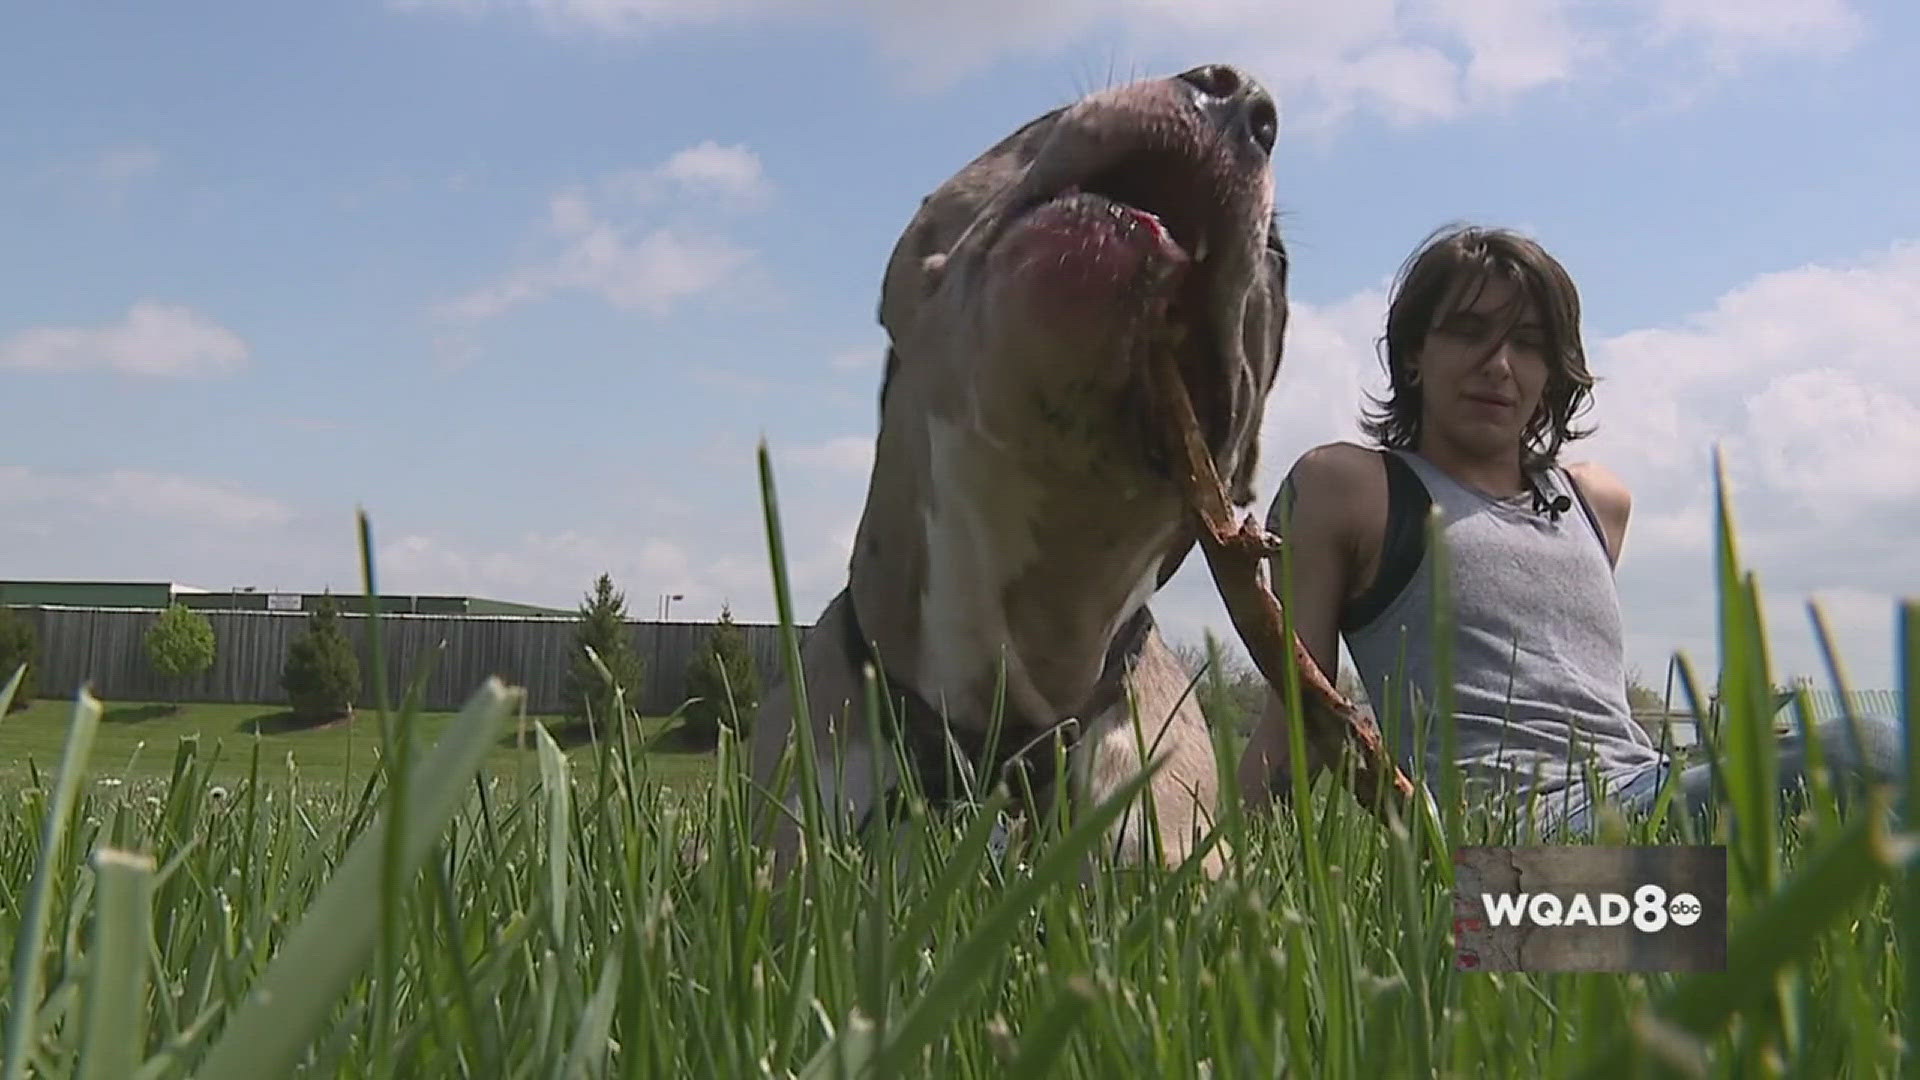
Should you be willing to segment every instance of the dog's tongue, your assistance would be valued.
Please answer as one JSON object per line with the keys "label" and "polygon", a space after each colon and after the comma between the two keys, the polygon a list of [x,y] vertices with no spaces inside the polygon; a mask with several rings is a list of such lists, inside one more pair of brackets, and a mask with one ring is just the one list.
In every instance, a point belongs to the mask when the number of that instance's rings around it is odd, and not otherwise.
{"label": "dog's tongue", "polygon": [[1000,243],[994,260],[1009,277],[1003,284],[1049,319],[1087,319],[1102,324],[1133,313],[1150,298],[1173,295],[1192,262],[1155,214],[1090,195],[1071,192],[1029,213]]}

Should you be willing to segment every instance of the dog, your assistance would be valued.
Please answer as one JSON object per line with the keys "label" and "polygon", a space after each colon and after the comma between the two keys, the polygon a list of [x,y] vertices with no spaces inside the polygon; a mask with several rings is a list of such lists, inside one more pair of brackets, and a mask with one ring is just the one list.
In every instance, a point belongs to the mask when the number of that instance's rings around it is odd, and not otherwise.
{"label": "dog", "polygon": [[[889,339],[874,460],[844,589],[828,603],[801,647],[809,730],[796,731],[794,687],[784,678],[771,685],[752,727],[751,773],[768,800],[777,875],[790,867],[800,845],[798,767],[780,765],[800,735],[812,738],[821,804],[837,828],[867,821],[902,787],[901,759],[935,805],[1005,782],[1013,793],[1035,792],[1027,817],[1065,795],[1071,807],[1098,805],[1140,773],[1143,747],[1165,761],[1143,797],[1150,808],[1121,816],[1106,839],[1122,864],[1153,859],[1144,813],[1155,814],[1163,859],[1184,864],[1211,827],[1220,792],[1211,733],[1183,667],[1156,628],[1148,604],[1193,549],[1197,526],[1170,473],[1139,353],[1141,334],[1167,327],[1217,471],[1242,509],[1252,502],[1260,420],[1282,356],[1288,256],[1275,219],[1271,161],[1279,120],[1273,97],[1247,72],[1217,63],[1097,92],[1024,123],[929,194],[896,243],[885,271],[877,316]],[[867,716],[862,670],[873,665],[898,721],[875,742]],[[1201,862],[1210,877],[1223,868],[1217,845]]]}

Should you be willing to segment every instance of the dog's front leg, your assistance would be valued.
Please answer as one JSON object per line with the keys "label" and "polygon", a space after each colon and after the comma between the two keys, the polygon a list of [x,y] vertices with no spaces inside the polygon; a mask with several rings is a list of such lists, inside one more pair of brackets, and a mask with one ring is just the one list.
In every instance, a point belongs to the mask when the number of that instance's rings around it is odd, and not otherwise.
{"label": "dog's front leg", "polygon": [[[843,836],[863,822],[900,778],[892,751],[874,746],[859,668],[845,647],[844,596],[830,604],[802,647],[801,657],[808,716],[804,734],[809,737],[820,823],[830,836]],[[802,803],[805,793],[793,685],[784,677],[773,687],[755,717],[752,737],[753,841],[770,843],[774,853],[774,878],[784,878],[806,846],[801,843],[810,810]]]}
{"label": "dog's front leg", "polygon": [[[1108,799],[1142,770],[1144,761],[1166,759],[1142,801],[1128,808],[1111,830],[1107,847],[1121,864],[1144,865],[1155,855],[1152,829],[1157,829],[1159,849],[1168,867],[1180,866],[1198,849],[1217,823],[1219,775],[1208,724],[1197,702],[1187,692],[1188,677],[1157,629],[1152,631],[1127,682],[1128,698],[1093,720],[1071,755],[1074,805],[1084,810]],[[1218,844],[1205,855],[1202,868],[1209,878],[1220,876],[1228,853]],[[1147,815],[1154,815],[1151,830]]]}

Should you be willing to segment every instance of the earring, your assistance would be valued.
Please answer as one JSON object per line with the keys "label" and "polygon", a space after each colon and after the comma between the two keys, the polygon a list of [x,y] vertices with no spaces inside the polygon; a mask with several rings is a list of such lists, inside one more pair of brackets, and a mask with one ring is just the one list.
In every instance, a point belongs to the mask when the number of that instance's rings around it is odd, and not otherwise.
{"label": "earring", "polygon": [[1407,370],[1407,385],[1410,387],[1417,387],[1420,383],[1420,370],[1416,367],[1409,367]]}

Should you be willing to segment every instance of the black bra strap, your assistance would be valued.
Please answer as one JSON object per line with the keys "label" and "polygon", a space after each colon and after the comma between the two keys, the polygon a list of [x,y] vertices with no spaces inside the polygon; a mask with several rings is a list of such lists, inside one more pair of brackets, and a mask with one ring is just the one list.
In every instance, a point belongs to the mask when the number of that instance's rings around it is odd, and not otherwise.
{"label": "black bra strap", "polygon": [[1341,629],[1346,632],[1356,631],[1381,615],[1413,578],[1425,554],[1426,525],[1431,503],[1430,493],[1409,464],[1397,454],[1382,449],[1381,454],[1388,481],[1388,510],[1375,579],[1362,594],[1344,605],[1341,615]]}
{"label": "black bra strap", "polygon": [[1596,514],[1577,481],[1566,470],[1561,470],[1560,475],[1570,490],[1598,539],[1603,552],[1611,556],[1609,542]]}

